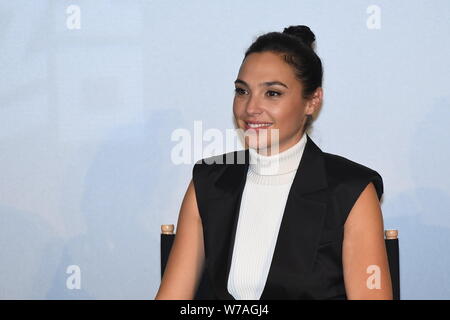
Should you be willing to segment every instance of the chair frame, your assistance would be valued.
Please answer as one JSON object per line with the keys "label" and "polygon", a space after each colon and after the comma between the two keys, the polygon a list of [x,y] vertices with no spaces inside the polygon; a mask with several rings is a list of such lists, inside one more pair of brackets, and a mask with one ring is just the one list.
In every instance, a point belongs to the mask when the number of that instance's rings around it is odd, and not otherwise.
{"label": "chair frame", "polygon": [[[384,233],[391,278],[393,293],[393,300],[400,300],[400,280],[399,257],[399,247],[398,230],[394,229],[386,229]],[[161,256],[161,279],[163,276],[164,270],[165,270],[170,252],[175,236],[173,224],[163,224],[161,227],[161,248],[160,252]],[[200,283],[195,296],[193,300],[204,300],[213,299],[211,290],[205,273],[203,273]]]}

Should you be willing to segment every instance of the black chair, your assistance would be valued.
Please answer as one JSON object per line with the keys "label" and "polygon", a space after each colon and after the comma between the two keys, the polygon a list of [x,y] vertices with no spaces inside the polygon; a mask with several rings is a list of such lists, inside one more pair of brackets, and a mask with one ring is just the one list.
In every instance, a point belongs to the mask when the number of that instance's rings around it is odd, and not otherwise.
{"label": "black chair", "polygon": [[[399,258],[399,249],[398,230],[385,230],[385,243],[387,251],[389,265],[392,283],[393,293],[393,300],[400,300],[400,281]],[[161,278],[162,278],[175,236],[173,224],[161,225],[161,247],[160,251],[161,255]],[[193,300],[206,300],[213,299],[212,295],[212,291],[209,286],[205,271],[203,274],[196,294]]]}
{"label": "black chair", "polygon": [[[168,259],[175,236],[173,223],[168,225],[161,225],[161,241],[160,243],[161,247],[160,251],[161,255],[161,278],[162,278]],[[208,280],[205,272],[203,272],[194,300],[213,300],[214,298],[212,295],[212,290],[209,286]]]}
{"label": "black chair", "polygon": [[400,272],[399,265],[400,267],[399,256],[399,247],[398,230],[385,230],[385,242],[387,253],[390,271],[392,284],[393,294],[393,300],[400,300]]}

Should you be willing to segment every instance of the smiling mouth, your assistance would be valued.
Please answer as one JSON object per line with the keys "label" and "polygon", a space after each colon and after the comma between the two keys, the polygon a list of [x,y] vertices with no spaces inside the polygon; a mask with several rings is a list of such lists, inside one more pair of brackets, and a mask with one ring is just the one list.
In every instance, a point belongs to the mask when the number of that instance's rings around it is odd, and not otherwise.
{"label": "smiling mouth", "polygon": [[251,129],[263,129],[268,128],[274,124],[272,123],[253,123],[245,122],[245,128],[246,130]]}

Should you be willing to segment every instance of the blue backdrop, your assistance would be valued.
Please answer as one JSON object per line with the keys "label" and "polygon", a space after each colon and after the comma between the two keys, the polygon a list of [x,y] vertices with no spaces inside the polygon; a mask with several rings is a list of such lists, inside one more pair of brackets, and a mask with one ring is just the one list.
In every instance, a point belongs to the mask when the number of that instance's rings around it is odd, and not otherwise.
{"label": "blue backdrop", "polygon": [[[399,229],[401,269],[401,291],[403,299],[450,299],[450,257],[447,252],[450,245],[450,146],[448,122],[450,118],[449,61],[450,1],[422,1],[326,1],[207,1],[69,0],[11,1],[1,0],[0,8],[0,299],[153,299],[160,283],[159,242],[161,224],[176,224],[180,205],[191,176],[194,162],[205,155],[201,151],[207,140],[194,134],[195,121],[201,121],[203,131],[216,128],[221,132],[233,128],[232,115],[233,84],[245,50],[259,34],[298,24],[308,25],[317,36],[317,51],[324,64],[324,105],[310,135],[324,151],[341,155],[377,170],[383,176],[385,189],[382,205],[385,229]],[[179,164],[170,155],[177,143],[172,136],[178,128],[192,134],[192,153],[187,162]],[[218,153],[235,150],[224,146]]]}

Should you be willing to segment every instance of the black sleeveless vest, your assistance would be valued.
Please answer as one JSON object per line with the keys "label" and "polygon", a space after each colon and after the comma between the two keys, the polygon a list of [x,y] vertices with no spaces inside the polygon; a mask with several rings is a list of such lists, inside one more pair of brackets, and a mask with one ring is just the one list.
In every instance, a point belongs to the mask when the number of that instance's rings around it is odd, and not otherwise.
{"label": "black sleeveless vest", "polygon": [[[323,152],[308,136],[303,154],[289,192],[268,275],[260,300],[277,299],[346,299],[342,261],[343,228],[347,217],[358,197],[369,182],[373,182],[380,200],[383,193],[383,179],[376,171],[341,156]],[[195,187],[197,203],[202,221],[205,255],[205,270],[214,299],[234,300],[227,287],[241,200],[249,165],[249,150],[245,149],[199,160],[193,167],[193,182]]]}

